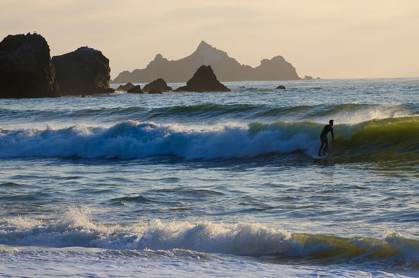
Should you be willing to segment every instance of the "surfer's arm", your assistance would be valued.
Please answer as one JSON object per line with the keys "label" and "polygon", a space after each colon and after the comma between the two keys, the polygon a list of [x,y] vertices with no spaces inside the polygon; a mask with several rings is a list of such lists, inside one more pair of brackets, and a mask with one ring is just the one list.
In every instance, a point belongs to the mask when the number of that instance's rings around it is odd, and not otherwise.
{"label": "surfer's arm", "polygon": [[332,142],[334,141],[334,137],[333,128],[331,128]]}

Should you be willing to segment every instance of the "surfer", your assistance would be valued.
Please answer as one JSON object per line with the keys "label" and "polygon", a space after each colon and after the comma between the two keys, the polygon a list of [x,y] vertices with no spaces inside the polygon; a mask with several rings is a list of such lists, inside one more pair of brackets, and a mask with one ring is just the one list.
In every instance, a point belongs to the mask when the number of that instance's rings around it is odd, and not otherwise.
{"label": "surfer", "polygon": [[325,155],[325,152],[328,151],[328,142],[327,135],[330,131],[331,132],[332,138],[332,143],[334,142],[334,138],[333,127],[334,120],[330,120],[328,125],[327,125],[324,127],[320,136],[321,144],[318,154],[318,156],[321,156],[321,152],[324,145],[325,146],[322,154]]}

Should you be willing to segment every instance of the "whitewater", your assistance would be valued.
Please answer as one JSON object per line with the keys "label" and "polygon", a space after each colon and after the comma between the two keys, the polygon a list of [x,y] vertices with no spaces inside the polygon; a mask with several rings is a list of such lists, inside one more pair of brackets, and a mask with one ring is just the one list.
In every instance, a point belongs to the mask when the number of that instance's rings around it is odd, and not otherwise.
{"label": "whitewater", "polygon": [[[190,93],[167,93],[159,95],[117,93],[85,97],[65,97],[54,99],[0,99],[0,276],[5,277],[168,277],[220,277],[419,277],[419,182],[419,78],[397,79],[324,80],[269,82],[225,82],[232,92]],[[333,118],[335,141],[326,157],[317,157],[320,131]],[[286,90],[274,89],[279,85],[286,85]],[[172,82],[173,89],[184,85]]]}

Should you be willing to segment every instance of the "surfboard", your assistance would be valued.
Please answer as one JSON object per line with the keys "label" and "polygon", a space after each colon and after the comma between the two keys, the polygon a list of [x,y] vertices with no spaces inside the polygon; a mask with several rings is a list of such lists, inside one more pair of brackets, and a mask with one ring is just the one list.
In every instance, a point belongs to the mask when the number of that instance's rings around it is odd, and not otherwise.
{"label": "surfboard", "polygon": [[330,148],[329,151],[328,151],[323,155],[319,156],[318,154],[317,156],[317,153],[313,155],[313,158],[316,159],[322,160],[328,157],[331,152]]}
{"label": "surfboard", "polygon": [[327,158],[328,154],[324,155],[320,155],[322,156],[314,155],[313,158],[318,160],[322,160],[326,158]]}

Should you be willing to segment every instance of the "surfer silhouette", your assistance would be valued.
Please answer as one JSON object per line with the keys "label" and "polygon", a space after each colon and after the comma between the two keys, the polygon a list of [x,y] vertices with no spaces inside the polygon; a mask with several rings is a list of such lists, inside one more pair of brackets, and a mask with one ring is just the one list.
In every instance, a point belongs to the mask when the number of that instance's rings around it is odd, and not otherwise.
{"label": "surfer silhouette", "polygon": [[322,131],[320,135],[321,145],[318,154],[318,156],[321,156],[321,152],[324,145],[324,148],[322,154],[325,155],[325,152],[328,151],[328,142],[327,135],[330,131],[332,136],[332,141],[331,141],[333,144],[334,140],[333,125],[334,121],[332,120],[330,120],[328,125],[325,126]]}

